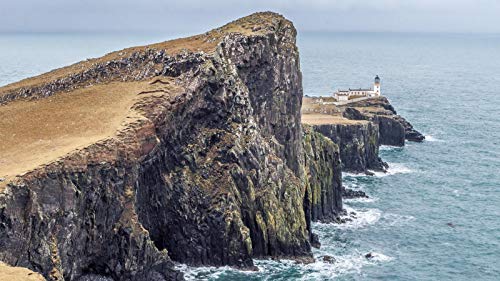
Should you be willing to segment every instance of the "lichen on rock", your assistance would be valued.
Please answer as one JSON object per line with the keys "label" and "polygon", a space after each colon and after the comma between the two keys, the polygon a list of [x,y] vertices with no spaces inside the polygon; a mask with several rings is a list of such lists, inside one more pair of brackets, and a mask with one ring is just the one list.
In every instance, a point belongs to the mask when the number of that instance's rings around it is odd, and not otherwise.
{"label": "lichen on rock", "polygon": [[316,132],[311,126],[304,125],[304,138],[303,142],[305,159],[306,189],[306,194],[304,197],[304,203],[306,216],[310,216],[310,221],[337,222],[340,215],[343,209],[342,202],[342,184],[339,148],[334,142],[320,133]]}

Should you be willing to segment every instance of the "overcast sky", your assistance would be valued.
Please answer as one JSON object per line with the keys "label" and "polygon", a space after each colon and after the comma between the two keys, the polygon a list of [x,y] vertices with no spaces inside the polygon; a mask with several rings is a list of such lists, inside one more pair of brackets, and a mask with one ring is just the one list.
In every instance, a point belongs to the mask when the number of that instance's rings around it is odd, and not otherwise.
{"label": "overcast sky", "polygon": [[406,31],[429,32],[477,32],[500,33],[500,0],[329,0],[243,0],[239,1],[219,0],[184,0],[180,1],[154,0],[0,0],[0,32],[23,31],[144,31],[163,31],[183,33],[188,32],[201,32],[250,13],[269,10],[281,13],[293,21],[299,30],[362,31]]}

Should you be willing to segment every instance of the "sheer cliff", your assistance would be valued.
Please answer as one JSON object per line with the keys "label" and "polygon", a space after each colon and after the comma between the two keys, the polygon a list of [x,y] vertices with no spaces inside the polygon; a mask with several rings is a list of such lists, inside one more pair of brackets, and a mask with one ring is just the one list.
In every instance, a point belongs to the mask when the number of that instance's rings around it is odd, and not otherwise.
{"label": "sheer cliff", "polygon": [[414,129],[408,121],[397,113],[386,97],[379,97],[352,102],[342,105],[336,105],[330,102],[323,103],[324,98],[314,97],[305,97],[302,111],[302,122],[311,126],[317,131],[330,139],[339,146],[341,165],[344,171],[360,173],[371,173],[367,170],[385,171],[388,167],[379,156],[379,145],[405,146],[405,140],[418,142],[422,142],[425,138],[421,133]]}
{"label": "sheer cliff", "polygon": [[298,51],[295,44],[296,30],[290,21],[275,13],[257,13],[201,35],[145,46],[126,49],[59,69],[0,88],[0,123],[3,160],[0,173],[0,260],[11,265],[26,267],[42,274],[49,280],[92,280],[96,275],[117,280],[182,280],[182,274],[174,270],[174,261],[195,265],[228,265],[252,269],[252,258],[272,256],[312,260],[311,242],[317,242],[311,230],[311,220],[334,220],[342,208],[339,148],[325,137],[307,130],[304,135],[301,126],[302,84]]}

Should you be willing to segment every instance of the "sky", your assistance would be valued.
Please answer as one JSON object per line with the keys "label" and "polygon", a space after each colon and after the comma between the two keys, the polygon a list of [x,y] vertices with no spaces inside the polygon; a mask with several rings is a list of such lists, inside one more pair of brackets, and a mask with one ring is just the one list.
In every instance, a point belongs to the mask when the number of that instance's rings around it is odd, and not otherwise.
{"label": "sky", "polygon": [[222,0],[184,0],[180,1],[156,0],[0,0],[0,32],[62,32],[85,31],[162,31],[182,33],[202,32],[243,16],[259,11],[272,11],[280,13],[292,20],[299,31],[331,31],[413,32],[500,33],[500,0],[329,0],[242,0],[238,1]]}

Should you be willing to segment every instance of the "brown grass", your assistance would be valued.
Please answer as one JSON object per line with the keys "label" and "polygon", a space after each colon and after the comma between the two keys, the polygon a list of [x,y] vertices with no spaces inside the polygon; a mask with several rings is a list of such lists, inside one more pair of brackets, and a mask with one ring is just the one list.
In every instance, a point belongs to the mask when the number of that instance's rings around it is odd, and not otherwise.
{"label": "brown grass", "polygon": [[20,267],[12,267],[0,262],[0,281],[41,281],[45,280],[42,275],[33,272],[28,269]]}
{"label": "brown grass", "polygon": [[147,95],[138,95],[142,91],[152,89],[158,86],[150,86],[148,81],[142,82],[114,82],[76,90],[69,93],[61,93],[41,100],[27,101],[21,100],[12,102],[0,107],[0,177],[11,178],[16,175],[30,170],[40,165],[54,160],[78,148],[82,148],[102,139],[113,136],[125,120],[132,120],[137,115],[129,109],[138,99]]}
{"label": "brown grass", "polygon": [[264,33],[265,28],[256,31],[252,31],[255,26],[264,27],[272,25],[272,19],[276,19],[276,15],[269,13],[258,13],[227,24],[222,27],[212,30],[204,34],[184,38],[176,39],[149,45],[128,48],[110,53],[102,57],[79,62],[69,66],[61,68],[30,78],[25,79],[2,87],[0,87],[0,96],[22,88],[39,86],[44,84],[70,75],[76,73],[81,73],[88,69],[93,65],[119,59],[128,57],[132,54],[138,52],[144,52],[149,49],[164,50],[170,55],[174,55],[179,53],[184,50],[192,52],[199,52],[212,53],[221,41],[223,37],[231,33],[238,33],[246,35]]}
{"label": "brown grass", "polygon": [[315,114],[303,114],[302,117],[302,124],[313,125],[338,124],[362,124],[367,122],[368,121],[356,120],[352,120],[344,118],[340,115]]}
{"label": "brown grass", "polygon": [[[132,105],[141,103],[137,100],[153,95],[167,94],[175,87],[170,80],[168,86],[162,82],[152,85],[147,81],[141,82],[110,82],[68,92],[57,93],[53,96],[37,100],[16,100],[0,106],[0,178],[6,178],[0,185],[0,190],[14,177],[41,165],[55,160],[77,149],[82,148],[105,138],[113,137],[124,121],[136,118],[140,113],[130,111]],[[134,53],[143,52],[149,49],[165,50],[170,56],[185,51],[212,53],[224,37],[231,33],[239,33],[244,35],[269,33],[272,28],[276,27],[276,20],[285,18],[272,13],[258,13],[238,20],[204,34],[150,45],[129,48],[108,54],[103,57],[84,61],[31,78],[26,79],[0,88],[0,96],[4,94],[24,88],[36,87],[67,76],[85,71],[96,64],[127,57]]]}
{"label": "brown grass", "polygon": [[356,109],[360,111],[361,112],[371,113],[375,113],[386,112],[387,110],[382,107],[372,106],[368,106],[366,107],[353,107]]}

